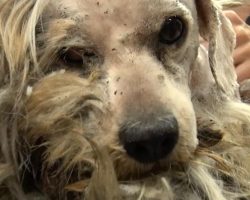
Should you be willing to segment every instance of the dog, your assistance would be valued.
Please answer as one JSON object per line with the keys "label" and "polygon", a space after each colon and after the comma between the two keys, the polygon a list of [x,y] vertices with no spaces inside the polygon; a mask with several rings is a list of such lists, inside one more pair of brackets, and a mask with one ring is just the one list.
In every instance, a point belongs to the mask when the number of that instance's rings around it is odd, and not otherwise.
{"label": "dog", "polygon": [[[222,5],[226,6],[233,5],[239,2],[203,0],[159,0],[155,1],[143,0],[132,1],[98,0],[0,0],[0,6],[0,156],[0,199],[82,199],[93,200],[97,199],[114,200],[124,199],[195,200],[231,200],[250,199],[250,134],[250,107],[241,101],[231,56],[234,46],[234,35],[231,23],[222,15]],[[209,42],[208,51],[199,44],[200,36]]]}

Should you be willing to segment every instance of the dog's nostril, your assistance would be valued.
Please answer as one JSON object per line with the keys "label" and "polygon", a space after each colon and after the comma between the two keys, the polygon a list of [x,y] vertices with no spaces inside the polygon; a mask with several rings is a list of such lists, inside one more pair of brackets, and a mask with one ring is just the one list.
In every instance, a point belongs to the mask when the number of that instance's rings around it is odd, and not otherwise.
{"label": "dog's nostril", "polygon": [[130,142],[132,143],[127,143],[125,144],[125,148],[130,155],[136,154],[140,155],[147,154],[151,151],[147,151],[149,150],[146,145],[145,145],[142,143]]}
{"label": "dog's nostril", "polygon": [[145,163],[155,162],[165,157],[171,153],[175,146],[178,140],[178,125],[176,119],[173,117],[168,117],[163,120],[151,124],[137,123],[138,125],[134,125],[130,127],[129,125],[123,126],[120,132],[120,138],[128,155],[140,162]]}

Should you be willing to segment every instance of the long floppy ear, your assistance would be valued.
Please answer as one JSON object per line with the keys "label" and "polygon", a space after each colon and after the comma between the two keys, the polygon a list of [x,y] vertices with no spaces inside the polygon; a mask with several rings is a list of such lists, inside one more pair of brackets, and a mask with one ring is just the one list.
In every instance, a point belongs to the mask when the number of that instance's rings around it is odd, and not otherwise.
{"label": "long floppy ear", "polygon": [[209,0],[195,0],[197,10],[200,35],[209,43],[208,52],[209,62],[209,66],[218,89],[222,94],[226,94],[226,96],[233,97],[237,96],[238,86],[234,69],[232,54],[235,44],[235,35],[231,24],[228,19],[224,16],[222,12],[222,8],[217,1]]}
{"label": "long floppy ear", "polygon": [[49,0],[0,0],[0,196],[7,199],[27,199],[24,194],[21,182],[23,178],[20,172],[26,166],[26,160],[27,158],[25,148],[20,148],[22,141],[21,133],[19,134],[17,125],[19,120],[23,118],[21,111],[23,109],[23,96],[25,95],[26,85],[29,73],[36,65],[36,51],[35,30],[38,19]]}
{"label": "long floppy ear", "polygon": [[237,107],[229,105],[229,102],[239,102],[240,97],[239,96],[237,78],[234,68],[232,54],[235,44],[235,35],[231,24],[227,18],[223,15],[221,6],[214,0],[195,0],[199,30],[200,34],[208,43],[208,51],[201,45],[197,58],[192,70],[191,82],[192,100],[197,118],[198,136],[201,146],[213,146],[220,142],[227,131],[224,127],[228,124],[230,124],[229,119],[225,119],[225,116],[231,115],[230,112],[234,113]]}

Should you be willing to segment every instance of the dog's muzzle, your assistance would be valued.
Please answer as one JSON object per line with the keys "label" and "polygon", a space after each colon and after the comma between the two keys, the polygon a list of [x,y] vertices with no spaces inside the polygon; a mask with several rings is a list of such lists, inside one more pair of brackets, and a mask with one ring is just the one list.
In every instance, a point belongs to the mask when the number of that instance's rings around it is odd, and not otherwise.
{"label": "dog's muzzle", "polygon": [[172,115],[169,114],[164,117],[157,117],[157,119],[152,118],[148,118],[148,120],[135,120],[125,123],[121,126],[119,134],[121,142],[127,152],[127,154],[136,160],[142,163],[152,163],[164,158],[172,152],[178,140],[179,135],[178,128],[178,124],[176,118]]}

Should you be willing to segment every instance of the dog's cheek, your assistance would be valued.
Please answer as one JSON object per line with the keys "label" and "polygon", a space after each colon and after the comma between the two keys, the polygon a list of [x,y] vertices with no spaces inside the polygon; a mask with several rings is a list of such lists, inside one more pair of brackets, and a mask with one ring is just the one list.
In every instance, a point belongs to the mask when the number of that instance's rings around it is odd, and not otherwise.
{"label": "dog's cheek", "polygon": [[162,101],[165,106],[169,108],[175,117],[178,123],[179,133],[179,139],[177,144],[171,156],[171,161],[186,161],[190,159],[196,148],[198,144],[197,133],[196,118],[193,104],[191,100],[191,96],[190,91],[187,85],[184,85],[179,83],[175,83],[172,81],[168,81],[165,88],[157,89],[162,95]]}
{"label": "dog's cheek", "polygon": [[197,134],[196,121],[192,103],[191,102],[188,98],[182,97],[179,103],[179,105],[184,105],[179,107],[174,111],[174,113],[177,119],[179,127],[179,140],[175,149],[173,153],[172,159],[175,161],[186,161],[190,159],[194,153],[194,152],[197,147],[198,143]]}
{"label": "dog's cheek", "polygon": [[[33,86],[33,90],[29,94],[26,101],[25,117],[26,121],[20,121],[20,132],[29,144],[31,157],[30,163],[32,169],[36,175],[36,181],[41,188],[49,194],[54,190],[53,186],[55,185],[59,191],[63,190],[67,183],[69,184],[87,178],[88,174],[93,172],[94,164],[94,155],[92,147],[87,140],[92,140],[99,144],[101,141],[103,147],[108,141],[109,137],[107,133],[111,133],[110,125],[112,125],[109,120],[111,117],[107,117],[106,107],[103,102],[106,98],[104,90],[98,80],[90,80],[79,78],[76,74],[66,73],[45,77]],[[53,172],[57,174],[56,178],[52,176]],[[108,138],[106,143],[104,138]]]}
{"label": "dog's cheek", "polygon": [[83,123],[87,120],[94,118],[94,113],[99,113],[103,109],[102,100],[102,92],[95,87],[99,83],[91,83],[88,80],[79,78],[74,74],[60,74],[52,76],[46,77],[34,85],[32,92],[26,101],[26,115],[27,125],[30,130],[34,129],[33,133],[35,137],[39,137],[39,135],[52,134],[58,130],[56,129],[67,129],[72,127],[74,123],[81,120],[78,119],[81,115],[82,119],[81,123]]}

